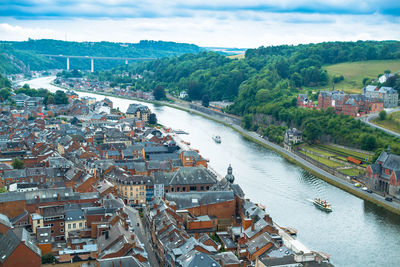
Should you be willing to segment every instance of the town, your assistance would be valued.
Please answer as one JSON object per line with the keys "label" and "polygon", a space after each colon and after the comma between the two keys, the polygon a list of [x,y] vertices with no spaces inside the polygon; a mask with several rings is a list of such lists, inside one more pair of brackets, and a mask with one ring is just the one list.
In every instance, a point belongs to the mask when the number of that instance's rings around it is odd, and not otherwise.
{"label": "town", "polygon": [[[67,266],[269,266],[295,265],[300,266],[330,266],[329,256],[323,253],[309,250],[291,235],[296,233],[275,223],[264,206],[250,201],[235,180],[233,166],[227,165],[227,172],[224,177],[209,168],[211,163],[202,156],[198,150],[185,146],[181,138],[166,125],[158,125],[156,116],[147,106],[140,104],[131,104],[125,113],[115,109],[111,100],[105,97],[101,102],[89,97],[79,97],[74,91],[58,91],[53,95],[47,91],[46,97],[31,97],[16,90],[1,104],[0,136],[0,187],[4,191],[0,195],[0,266],[39,266],[48,264],[63,263]],[[55,98],[54,103],[49,104],[49,98]],[[21,90],[34,90],[24,86]]]}

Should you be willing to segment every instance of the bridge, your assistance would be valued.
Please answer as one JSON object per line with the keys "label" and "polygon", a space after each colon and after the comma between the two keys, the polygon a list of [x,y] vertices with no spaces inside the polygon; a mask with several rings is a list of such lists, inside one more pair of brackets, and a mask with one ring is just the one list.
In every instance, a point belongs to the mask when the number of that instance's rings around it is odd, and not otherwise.
{"label": "bridge", "polygon": [[111,60],[125,60],[125,64],[128,64],[128,60],[154,60],[158,58],[143,58],[137,57],[139,58],[127,57],[114,57],[94,56],[82,56],[64,55],[60,54],[58,55],[42,54],[40,55],[52,58],[66,58],[67,70],[70,70],[70,58],[79,58],[90,59],[91,61],[91,72],[94,72],[94,59]]}

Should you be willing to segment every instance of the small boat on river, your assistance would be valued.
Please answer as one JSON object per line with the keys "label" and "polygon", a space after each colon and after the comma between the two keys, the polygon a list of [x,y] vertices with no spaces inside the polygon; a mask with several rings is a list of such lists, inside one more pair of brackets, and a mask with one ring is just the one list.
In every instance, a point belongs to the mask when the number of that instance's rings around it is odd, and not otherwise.
{"label": "small boat on river", "polygon": [[313,202],[314,205],[318,208],[324,211],[328,212],[332,212],[332,208],[330,204],[325,200],[319,199],[320,198],[315,198]]}
{"label": "small boat on river", "polygon": [[221,143],[221,137],[218,135],[216,135],[211,138],[217,143]]}

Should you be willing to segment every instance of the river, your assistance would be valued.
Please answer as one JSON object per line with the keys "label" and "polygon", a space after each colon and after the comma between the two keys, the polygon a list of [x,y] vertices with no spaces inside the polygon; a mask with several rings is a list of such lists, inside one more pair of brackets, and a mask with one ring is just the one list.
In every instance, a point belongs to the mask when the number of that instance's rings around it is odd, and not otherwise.
{"label": "river", "polygon": [[[259,145],[247,140],[231,128],[225,126],[197,115],[168,107],[146,104],[156,113],[159,123],[175,129],[183,129],[190,134],[181,138],[191,143],[191,147],[199,149],[202,156],[210,160],[210,165],[221,174],[225,175],[228,164],[232,165],[236,183],[240,184],[245,193],[246,197],[265,206],[266,210],[279,225],[293,227],[299,230],[297,238],[311,250],[321,251],[331,255],[331,262],[337,266],[400,266],[400,216],[395,215],[375,205],[354,196],[315,177],[300,167],[289,162],[276,153]],[[50,84],[51,77],[35,79],[27,82],[32,88],[46,88],[53,92],[60,89]],[[311,201],[316,196],[327,200],[333,205],[333,213],[326,213],[314,207]],[[110,97],[115,107],[119,107],[121,111],[125,111],[130,103],[136,103],[136,101]],[[210,138],[214,135],[221,135],[222,144],[217,144]],[[77,92],[81,96],[91,96],[101,100],[104,96]]]}

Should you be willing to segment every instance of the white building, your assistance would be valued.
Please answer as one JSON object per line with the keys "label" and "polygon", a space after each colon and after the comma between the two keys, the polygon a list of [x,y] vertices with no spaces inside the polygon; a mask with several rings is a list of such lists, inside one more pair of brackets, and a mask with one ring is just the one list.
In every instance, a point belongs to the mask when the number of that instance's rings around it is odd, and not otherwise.
{"label": "white building", "polygon": [[8,190],[10,192],[22,192],[33,191],[38,190],[38,185],[34,183],[12,183],[14,184],[10,184]]}

